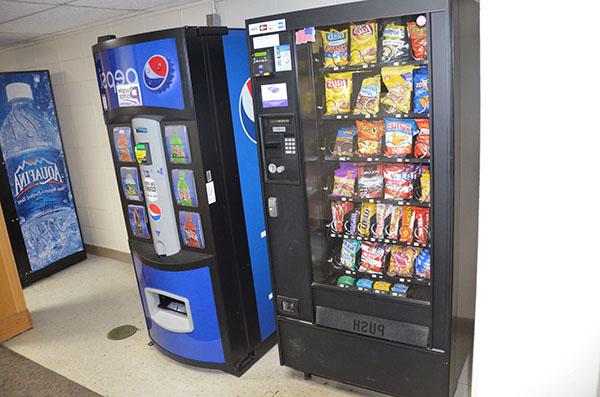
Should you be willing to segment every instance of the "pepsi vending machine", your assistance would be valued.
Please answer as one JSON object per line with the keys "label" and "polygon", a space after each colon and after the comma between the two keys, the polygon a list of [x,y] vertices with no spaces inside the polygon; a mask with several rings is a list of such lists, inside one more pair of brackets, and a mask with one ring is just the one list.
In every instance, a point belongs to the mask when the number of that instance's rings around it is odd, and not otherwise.
{"label": "pepsi vending machine", "polygon": [[184,27],[121,38],[101,37],[93,48],[101,99],[111,147],[136,275],[150,338],[159,349],[171,357],[189,364],[218,369],[240,376],[275,343],[275,326],[261,194],[244,31],[217,27]]}

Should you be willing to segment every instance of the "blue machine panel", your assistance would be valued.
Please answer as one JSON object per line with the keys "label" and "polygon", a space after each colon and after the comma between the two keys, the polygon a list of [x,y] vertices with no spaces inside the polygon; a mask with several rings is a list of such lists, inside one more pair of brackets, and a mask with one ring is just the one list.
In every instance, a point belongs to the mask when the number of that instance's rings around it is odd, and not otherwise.
{"label": "blue machine panel", "polygon": [[157,107],[183,110],[185,105],[177,49],[177,42],[175,38],[166,38],[109,49],[95,54],[95,63],[103,111],[124,107],[139,106]]}
{"label": "blue machine panel", "polygon": [[[207,266],[186,271],[164,271],[143,264],[141,259],[134,253],[134,264],[149,333],[155,343],[171,353],[190,360],[213,363],[224,363],[225,361],[210,270]],[[188,300],[194,327],[191,332],[173,332],[158,325],[151,317],[149,304],[146,292],[146,288],[154,290],[165,291],[171,294],[184,297]]]}
{"label": "blue machine panel", "polygon": [[255,289],[261,337],[261,341],[267,339],[275,330],[275,318],[270,275],[263,209],[258,153],[253,108],[249,65],[245,34],[244,30],[231,30],[223,39],[228,84],[232,117],[245,218]]}

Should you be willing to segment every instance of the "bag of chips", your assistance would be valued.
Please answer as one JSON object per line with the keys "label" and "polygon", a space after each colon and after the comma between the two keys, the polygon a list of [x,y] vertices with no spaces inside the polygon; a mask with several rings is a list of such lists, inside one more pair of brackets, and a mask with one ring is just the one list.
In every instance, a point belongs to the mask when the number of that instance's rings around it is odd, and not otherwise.
{"label": "bag of chips", "polygon": [[324,63],[324,67],[329,68],[339,66],[344,66],[348,64],[348,30],[346,29],[341,30],[332,29],[330,30],[321,32],[323,41]]}
{"label": "bag of chips", "polygon": [[334,184],[332,192],[333,195],[338,196],[350,197],[354,195],[354,191],[355,183],[357,175],[357,168],[353,164],[349,163],[341,163],[340,168],[334,172]]}
{"label": "bag of chips", "polygon": [[421,166],[420,169],[420,193],[417,198],[422,202],[430,202],[431,182],[431,176],[430,171],[428,166]]}
{"label": "bag of chips", "polygon": [[371,225],[374,224],[374,221],[376,213],[376,203],[362,203],[361,208],[360,221],[358,225],[358,231],[361,236],[366,237],[370,236]]}
{"label": "bag of chips", "polygon": [[383,194],[383,179],[382,164],[374,164],[372,165],[365,165],[358,167],[358,198],[381,198]]}
{"label": "bag of chips", "polygon": [[419,248],[405,246],[393,245],[390,251],[390,259],[387,273],[389,276],[412,277],[414,266],[414,261],[419,251]]}
{"label": "bag of chips", "polygon": [[362,81],[361,87],[357,97],[353,114],[358,115],[376,115],[379,111],[379,107],[381,84],[381,77],[379,74],[374,76],[366,78]]}
{"label": "bag of chips", "polygon": [[412,153],[413,137],[417,131],[417,125],[415,121],[410,119],[403,119],[389,118],[384,120],[385,122],[385,150],[384,154],[386,157],[407,156]]}
{"label": "bag of chips", "polygon": [[420,26],[415,22],[408,22],[407,25],[408,33],[411,41],[412,53],[414,59],[418,61],[427,61],[427,30],[426,26]]}
{"label": "bag of chips", "polygon": [[352,90],[352,72],[347,72],[345,73],[335,73],[329,74],[324,77],[325,81],[326,115],[333,115],[346,114],[350,112],[350,101]]}
{"label": "bag of chips", "polygon": [[414,230],[415,239],[417,243],[425,245],[428,241],[429,233],[430,213],[429,208],[420,207],[416,207],[414,210],[415,217]]}
{"label": "bag of chips", "polygon": [[429,111],[429,83],[428,72],[426,67],[421,67],[415,71],[413,76],[414,84],[413,112],[417,114],[427,114]]}
{"label": "bag of chips", "polygon": [[413,87],[413,73],[414,65],[407,65],[403,66],[390,66],[382,67],[381,72],[382,80],[388,91],[381,100],[384,112],[389,114],[402,113],[407,114],[410,112],[411,98]]}
{"label": "bag of chips", "polygon": [[400,230],[399,235],[399,242],[412,243],[413,241],[413,228],[415,216],[414,208],[411,206],[404,206],[402,212],[402,218]]}
{"label": "bag of chips", "polygon": [[415,157],[422,158],[430,158],[430,136],[429,119],[415,119],[419,130],[419,133],[416,139],[414,147],[414,153]]}
{"label": "bag of chips", "polygon": [[340,264],[345,268],[353,271],[355,267],[356,257],[361,245],[359,241],[350,239],[343,239],[340,257]]}
{"label": "bag of chips", "polygon": [[371,64],[376,62],[377,56],[377,36],[378,30],[376,22],[368,22],[363,24],[351,24],[350,28],[351,34],[351,42],[350,65],[356,65]]}
{"label": "bag of chips", "polygon": [[413,194],[413,188],[417,175],[417,170],[414,164],[386,164],[384,167],[384,198],[387,199],[405,199],[404,200],[412,198]]}
{"label": "bag of chips", "polygon": [[429,249],[422,249],[420,253],[417,256],[415,260],[415,276],[422,278],[429,280],[431,279],[431,257]]}
{"label": "bag of chips", "polygon": [[402,206],[397,206],[391,205],[389,208],[390,213],[389,216],[389,223],[386,229],[386,238],[393,239],[391,240],[396,240],[398,237],[400,222],[402,215]]}
{"label": "bag of chips", "polygon": [[331,227],[332,232],[337,233],[344,233],[344,223],[348,214],[352,211],[354,207],[354,203],[350,202],[342,201],[331,201],[332,218]]}
{"label": "bag of chips", "polygon": [[377,273],[381,273],[383,268],[384,260],[386,254],[388,250],[388,246],[381,243],[367,242],[363,242],[361,246],[361,263],[358,271],[362,272]]}
{"label": "bag of chips", "polygon": [[353,154],[354,137],[358,131],[352,127],[346,127],[344,128],[340,128],[337,132],[336,139],[333,150],[333,156],[352,156]]}
{"label": "bag of chips", "polygon": [[393,22],[385,25],[383,33],[382,44],[381,61],[384,63],[400,62],[408,60],[409,56],[409,44],[406,29],[406,27]]}
{"label": "bag of chips", "polygon": [[391,205],[387,204],[379,203],[376,206],[376,217],[375,228],[372,227],[372,236],[376,238],[384,238],[384,231],[387,217],[390,213],[389,208]]}
{"label": "bag of chips", "polygon": [[358,132],[358,154],[361,156],[378,156],[381,152],[381,141],[384,131],[384,120],[373,121],[357,120],[356,125]]}

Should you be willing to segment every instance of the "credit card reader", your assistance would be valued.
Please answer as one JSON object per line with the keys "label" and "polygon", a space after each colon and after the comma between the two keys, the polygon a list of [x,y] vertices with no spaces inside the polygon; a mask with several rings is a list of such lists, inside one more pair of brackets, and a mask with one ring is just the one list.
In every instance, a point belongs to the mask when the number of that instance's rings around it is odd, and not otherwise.
{"label": "credit card reader", "polygon": [[256,50],[252,52],[252,72],[253,76],[258,77],[264,77],[273,75],[274,71],[274,57],[272,48],[266,48],[264,49]]}

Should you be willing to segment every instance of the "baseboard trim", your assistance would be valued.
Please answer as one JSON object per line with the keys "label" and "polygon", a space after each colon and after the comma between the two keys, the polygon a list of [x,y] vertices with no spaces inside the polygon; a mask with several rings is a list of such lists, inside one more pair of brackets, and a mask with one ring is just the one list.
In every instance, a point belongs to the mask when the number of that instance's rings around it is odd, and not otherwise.
{"label": "baseboard trim", "polygon": [[29,311],[25,310],[14,314],[1,320],[0,321],[0,343],[1,343],[7,340],[32,328],[32,323]]}
{"label": "baseboard trim", "polygon": [[131,257],[130,253],[120,251],[111,249],[105,247],[101,247],[87,244],[85,246],[87,253],[92,255],[101,256],[120,261],[125,262],[131,262]]}

